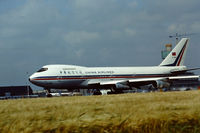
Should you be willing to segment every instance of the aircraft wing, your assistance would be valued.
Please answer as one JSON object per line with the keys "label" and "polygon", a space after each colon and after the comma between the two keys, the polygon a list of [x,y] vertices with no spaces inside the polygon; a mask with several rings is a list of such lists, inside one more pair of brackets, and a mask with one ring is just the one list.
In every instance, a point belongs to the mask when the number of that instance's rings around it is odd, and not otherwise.
{"label": "aircraft wing", "polygon": [[160,81],[167,81],[168,79],[168,77],[160,77],[158,78],[148,78],[132,79],[126,79],[116,80],[118,79],[114,80],[116,79],[102,81],[100,80],[95,80],[97,79],[93,80],[89,80],[88,83],[88,85],[98,85],[102,86],[115,85],[119,84],[124,85],[135,84],[133,83],[138,84],[142,84],[146,85],[148,83],[150,84],[151,82]]}
{"label": "aircraft wing", "polygon": [[128,82],[129,81],[125,79],[121,80],[109,80],[101,81],[103,80],[98,80],[94,79],[96,80],[90,80],[88,81],[88,85],[112,85],[119,84],[117,83],[123,84]]}
{"label": "aircraft wing", "polygon": [[192,75],[190,76],[175,76],[169,77],[169,80],[173,80],[182,79],[198,79],[200,76],[198,75]]}
{"label": "aircraft wing", "polygon": [[198,75],[192,75],[188,76],[175,76],[163,77],[149,78],[145,78],[129,79],[119,79],[103,80],[99,80],[97,79],[93,80],[89,80],[87,84],[89,85],[93,85],[106,86],[111,85],[111,86],[119,84],[124,85],[130,85],[130,84],[139,86],[142,85],[140,86],[151,84],[154,82],[160,81],[169,82],[173,80],[186,79],[198,79],[200,76]]}
{"label": "aircraft wing", "polygon": [[170,72],[173,74],[177,74],[184,73],[190,71],[199,70],[200,68],[192,68],[190,69],[180,70],[176,70]]}

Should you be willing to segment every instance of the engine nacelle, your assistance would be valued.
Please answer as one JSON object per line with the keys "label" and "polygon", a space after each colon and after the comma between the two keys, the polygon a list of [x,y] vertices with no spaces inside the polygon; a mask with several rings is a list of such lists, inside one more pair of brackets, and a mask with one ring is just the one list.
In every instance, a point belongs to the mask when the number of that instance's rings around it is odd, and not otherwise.
{"label": "engine nacelle", "polygon": [[153,87],[160,89],[165,88],[166,88],[170,87],[170,83],[169,83],[165,81],[156,81],[156,86]]}
{"label": "engine nacelle", "polygon": [[116,89],[128,89],[131,88],[127,85],[119,84],[119,83],[115,85]]}

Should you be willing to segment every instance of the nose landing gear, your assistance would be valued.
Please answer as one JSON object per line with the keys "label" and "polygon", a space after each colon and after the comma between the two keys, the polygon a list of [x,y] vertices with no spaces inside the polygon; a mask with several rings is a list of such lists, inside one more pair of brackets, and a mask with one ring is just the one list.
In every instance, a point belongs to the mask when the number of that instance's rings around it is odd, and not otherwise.
{"label": "nose landing gear", "polygon": [[44,89],[46,92],[46,96],[48,97],[52,97],[51,93],[50,95],[51,89],[49,88],[44,88]]}

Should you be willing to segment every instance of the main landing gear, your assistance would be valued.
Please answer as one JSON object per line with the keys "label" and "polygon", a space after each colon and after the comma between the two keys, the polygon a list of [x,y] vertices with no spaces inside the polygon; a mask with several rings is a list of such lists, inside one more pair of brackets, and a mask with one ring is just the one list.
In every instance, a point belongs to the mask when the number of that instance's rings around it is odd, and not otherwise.
{"label": "main landing gear", "polygon": [[102,95],[101,91],[99,90],[101,89],[95,89],[93,93],[93,95]]}
{"label": "main landing gear", "polygon": [[120,94],[124,93],[121,89],[117,89],[114,87],[112,87],[110,92],[107,92],[108,95],[113,94]]}
{"label": "main landing gear", "polygon": [[106,94],[109,94],[107,95],[114,94],[120,94],[125,93],[121,90],[117,90],[113,91],[112,90]]}

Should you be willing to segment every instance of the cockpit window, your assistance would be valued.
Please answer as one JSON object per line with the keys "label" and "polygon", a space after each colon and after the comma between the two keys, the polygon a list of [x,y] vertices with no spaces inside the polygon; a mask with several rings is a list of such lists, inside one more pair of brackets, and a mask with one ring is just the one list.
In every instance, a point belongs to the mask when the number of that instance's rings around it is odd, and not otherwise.
{"label": "cockpit window", "polygon": [[38,72],[43,72],[48,70],[48,68],[42,68],[37,71]]}

